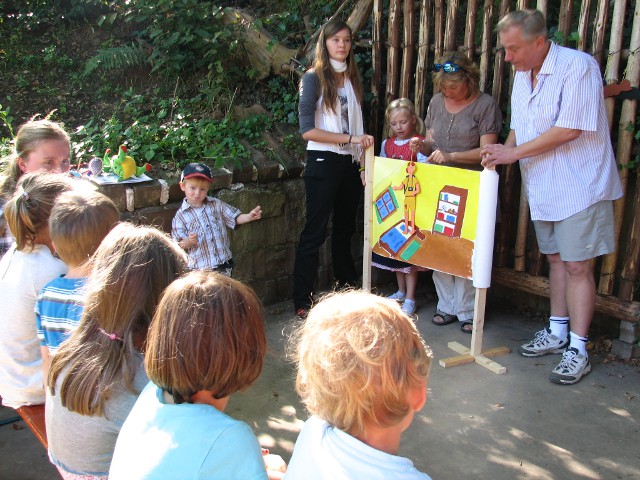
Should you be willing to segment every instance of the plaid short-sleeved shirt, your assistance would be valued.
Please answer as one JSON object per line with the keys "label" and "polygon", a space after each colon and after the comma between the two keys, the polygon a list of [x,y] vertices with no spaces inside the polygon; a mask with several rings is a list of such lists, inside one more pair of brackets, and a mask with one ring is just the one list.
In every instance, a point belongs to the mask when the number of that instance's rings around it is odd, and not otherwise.
{"label": "plaid short-sleeved shirt", "polygon": [[235,229],[236,223],[236,218],[241,214],[240,210],[225,203],[213,197],[206,197],[202,207],[194,208],[184,199],[172,222],[172,238],[177,242],[185,239],[192,233],[196,233],[198,237],[198,244],[188,250],[188,268],[197,270],[212,269],[230,260],[232,256],[227,228]]}

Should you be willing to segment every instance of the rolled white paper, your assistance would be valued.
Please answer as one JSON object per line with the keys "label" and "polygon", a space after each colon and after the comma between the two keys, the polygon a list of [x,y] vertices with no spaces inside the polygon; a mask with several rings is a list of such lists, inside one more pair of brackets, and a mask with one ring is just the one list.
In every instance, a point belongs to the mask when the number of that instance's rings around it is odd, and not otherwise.
{"label": "rolled white paper", "polygon": [[499,176],[495,170],[485,168],[480,175],[479,201],[476,238],[474,248],[472,260],[473,287],[477,288],[489,288],[491,283],[492,262],[495,230],[498,187],[499,181]]}

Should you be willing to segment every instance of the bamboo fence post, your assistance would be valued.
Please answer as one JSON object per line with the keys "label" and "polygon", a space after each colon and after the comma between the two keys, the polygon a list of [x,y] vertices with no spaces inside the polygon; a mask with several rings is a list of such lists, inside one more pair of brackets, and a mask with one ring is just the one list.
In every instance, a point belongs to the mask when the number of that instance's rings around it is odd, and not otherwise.
{"label": "bamboo fence post", "polygon": [[428,57],[429,53],[429,37],[431,14],[430,10],[431,4],[431,0],[422,0],[420,10],[420,14],[418,42],[417,61],[415,77],[415,105],[417,114],[421,118],[425,118],[426,108],[426,90],[427,78],[429,71],[428,65],[429,65]]}
{"label": "bamboo fence post", "polygon": [[488,73],[491,50],[492,24],[494,8],[493,0],[484,0],[483,17],[483,27],[480,57],[480,83],[479,87],[482,92],[486,91],[488,85],[489,71]]}
{"label": "bamboo fence post", "polygon": [[389,38],[387,61],[387,80],[385,100],[385,107],[393,100],[397,98],[398,92],[398,65],[399,61],[398,57],[400,52],[400,32],[398,26],[399,22],[400,0],[391,0],[389,11],[388,38]]}
{"label": "bamboo fence post", "polygon": [[[502,87],[504,75],[504,55],[502,52],[495,55],[493,81],[492,94],[495,100],[500,104],[502,93]],[[509,0],[500,0],[499,19],[503,18],[509,10]],[[496,34],[496,48],[500,48],[499,36]]]}
{"label": "bamboo fence post", "polygon": [[529,207],[524,186],[521,187],[517,226],[517,230],[514,255],[515,255],[514,265],[514,269],[520,272],[524,272],[526,267],[526,249],[529,220]]}
{"label": "bamboo fence post", "polygon": [[[622,40],[624,25],[624,15],[626,7],[626,0],[615,0],[611,26],[611,32],[609,42],[609,49],[606,67],[604,76],[606,84],[618,83],[619,79],[619,68],[622,45]],[[612,129],[615,103],[614,98],[607,98],[605,101],[608,116],[609,128]]]}
{"label": "bamboo fence post", "polygon": [[579,13],[578,36],[577,49],[581,51],[587,51],[587,31],[588,27],[589,13],[591,5],[591,0],[582,0],[580,14]]}
{"label": "bamboo fence post", "polygon": [[[443,52],[443,17],[444,5],[443,0],[435,0],[434,3],[434,57],[436,62],[439,61],[442,56]],[[433,90],[433,94],[437,93],[438,91],[434,85]]]}
{"label": "bamboo fence post", "polygon": [[[630,122],[635,124],[637,100],[624,100],[618,130],[618,142],[616,156],[616,161],[622,165],[628,164],[634,139],[633,132],[627,132],[626,127]],[[611,295],[615,281],[616,267],[618,260],[617,249],[603,257],[598,284],[598,294]],[[624,200],[617,200],[613,205],[614,235],[617,247],[620,240],[620,231],[624,214]],[[640,5],[637,1],[633,24],[630,44],[632,49],[638,48],[640,44],[640,27],[638,17]],[[629,81],[634,80],[637,87],[638,63],[635,56],[629,58],[627,69],[627,74]],[[613,126],[613,115],[615,107],[615,97],[605,99],[609,116],[609,126]],[[625,167],[619,170],[623,193],[627,191],[628,176],[629,172]],[[633,254],[626,256],[627,261],[621,275],[634,276],[631,269],[626,268],[633,259]],[[619,54],[618,52],[615,69],[616,81],[619,67]],[[622,290],[622,283],[619,295],[627,293],[626,287]],[[609,65],[607,61],[607,72],[612,73],[614,66],[609,69]],[[622,31],[620,31],[620,41],[622,37]]]}
{"label": "bamboo fence post", "polygon": [[[627,252],[621,273],[621,281],[618,293],[619,298],[629,301],[633,300],[633,293],[638,274],[640,259],[640,220],[638,216],[640,209],[640,176],[636,175],[636,191],[633,203],[632,211],[635,212],[629,234],[627,246]],[[622,107],[618,137],[617,156],[618,162],[625,165],[629,162],[634,144],[636,128],[637,100],[633,99],[624,99]],[[625,78],[630,82],[632,87],[638,87],[640,82],[640,56],[637,52],[640,48],[640,2],[636,2],[630,44],[630,51],[637,54],[630,55],[625,72]],[[616,245],[619,244],[621,221],[624,216],[624,202],[622,199],[614,202],[614,211],[620,210],[620,218],[616,217]],[[613,258],[610,270],[612,278],[615,273],[615,266],[617,258]],[[631,132],[626,127],[630,124],[635,127]],[[624,175],[626,180],[627,169],[623,168]],[[608,260],[609,255],[604,259]]]}
{"label": "bamboo fence post", "polygon": [[573,6],[573,0],[562,0],[560,7],[560,13],[558,21],[558,31],[564,34],[565,38],[568,38],[571,32],[571,22]]}
{"label": "bamboo fence post", "polygon": [[602,64],[602,58],[606,27],[608,16],[608,10],[609,0],[598,0],[595,22],[594,23],[593,37],[592,54],[600,67]]}
{"label": "bamboo fence post", "polygon": [[404,43],[400,82],[400,97],[407,98],[409,97],[413,65],[414,44],[413,27],[413,20],[414,0],[404,0],[403,25],[403,31]]}
{"label": "bamboo fence post", "polygon": [[548,0],[538,0],[536,5],[536,9],[542,12],[546,19],[546,17],[548,8]]}
{"label": "bamboo fence post", "polygon": [[447,4],[447,8],[446,25],[444,35],[444,49],[449,52],[455,50],[455,41],[456,27],[457,13],[459,5],[459,0],[448,0]]}
{"label": "bamboo fence post", "polygon": [[380,114],[382,99],[382,28],[383,0],[374,0],[373,7],[372,32],[372,67],[373,71],[372,80],[372,93],[373,101],[372,108],[373,134],[376,140],[381,139]]}
{"label": "bamboo fence post", "polygon": [[465,30],[464,46],[468,57],[473,60],[475,54],[474,50],[475,42],[475,29],[477,14],[478,0],[468,0],[467,7],[467,12]]}

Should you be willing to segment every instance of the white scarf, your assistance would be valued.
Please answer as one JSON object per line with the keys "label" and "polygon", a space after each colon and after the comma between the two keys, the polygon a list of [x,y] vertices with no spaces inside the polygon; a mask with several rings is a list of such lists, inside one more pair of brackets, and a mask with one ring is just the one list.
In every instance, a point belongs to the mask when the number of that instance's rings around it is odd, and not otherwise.
{"label": "white scarf", "polygon": [[340,73],[345,72],[347,69],[347,64],[345,60],[345,62],[341,62],[330,58],[330,63],[333,68],[335,72]]}
{"label": "white scarf", "polygon": [[[345,78],[344,83],[344,87],[347,98],[348,117],[349,125],[349,133],[353,136],[360,136],[364,134],[363,125],[363,120],[361,106],[358,101],[351,83],[349,79]],[[318,102],[321,107],[321,115],[323,124],[320,128],[330,132],[343,133],[342,128],[341,107],[339,98],[336,99],[336,104],[333,110],[327,111],[322,105],[322,95]],[[346,144],[338,144],[338,149],[349,151],[353,158],[354,162],[358,162],[362,154],[362,147],[358,144]]]}

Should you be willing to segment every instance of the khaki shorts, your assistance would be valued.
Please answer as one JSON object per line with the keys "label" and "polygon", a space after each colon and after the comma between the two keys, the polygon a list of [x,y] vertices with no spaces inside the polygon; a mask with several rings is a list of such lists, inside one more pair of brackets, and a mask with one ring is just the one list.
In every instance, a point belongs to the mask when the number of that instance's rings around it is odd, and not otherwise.
{"label": "khaki shorts", "polygon": [[613,207],[612,202],[607,200],[599,202],[561,221],[533,221],[536,233],[538,245],[541,253],[548,254],[554,254],[559,253],[562,261],[582,261],[613,252],[615,248]]}

